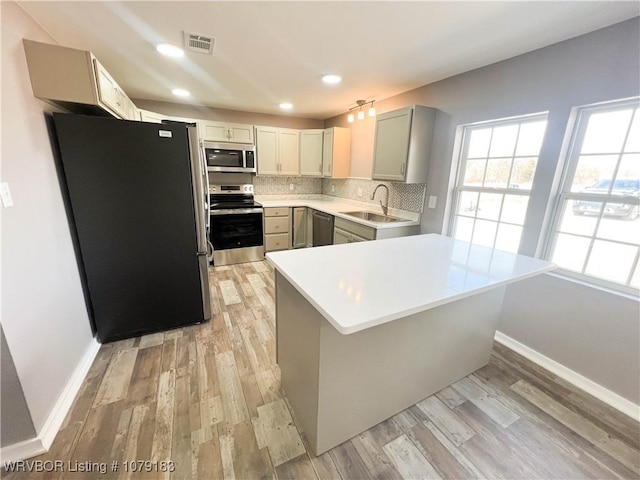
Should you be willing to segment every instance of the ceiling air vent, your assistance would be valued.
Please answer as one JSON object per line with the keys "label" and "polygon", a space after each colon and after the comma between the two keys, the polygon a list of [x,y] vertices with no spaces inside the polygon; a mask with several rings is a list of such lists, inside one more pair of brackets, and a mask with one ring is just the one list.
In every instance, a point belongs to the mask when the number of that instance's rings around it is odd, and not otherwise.
{"label": "ceiling air vent", "polygon": [[215,38],[207,36],[191,33],[184,31],[184,37],[185,49],[193,52],[211,55],[213,55],[214,46],[215,42]]}

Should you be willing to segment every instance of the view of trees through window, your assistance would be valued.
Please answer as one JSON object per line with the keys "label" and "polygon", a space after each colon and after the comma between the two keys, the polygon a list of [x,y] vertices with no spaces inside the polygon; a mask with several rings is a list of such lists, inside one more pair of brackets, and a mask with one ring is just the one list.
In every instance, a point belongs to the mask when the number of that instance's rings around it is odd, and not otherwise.
{"label": "view of trees through window", "polygon": [[455,238],[512,252],[518,251],[530,193],[547,122],[545,115],[512,120],[487,123],[465,127],[459,166],[459,174],[455,192],[455,207],[451,232]]}
{"label": "view of trees through window", "polygon": [[[553,195],[557,199],[548,232],[540,237],[546,237],[543,256],[557,264],[561,272],[598,284],[633,293],[640,287],[640,151],[640,102],[637,98],[575,109],[576,121],[567,137],[569,144],[562,180]],[[455,238],[490,247],[518,253],[539,156],[547,125],[546,115],[541,114],[464,126],[458,166],[458,174],[453,194],[453,206],[449,232]]]}

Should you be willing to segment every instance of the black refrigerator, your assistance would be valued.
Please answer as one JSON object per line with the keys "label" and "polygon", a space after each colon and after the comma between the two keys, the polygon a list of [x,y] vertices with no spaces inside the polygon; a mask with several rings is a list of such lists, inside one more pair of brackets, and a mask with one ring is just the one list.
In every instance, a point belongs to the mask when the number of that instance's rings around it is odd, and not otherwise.
{"label": "black refrigerator", "polygon": [[208,182],[199,149],[196,127],[185,124],[159,124],[121,120],[103,117],[55,113],[53,118],[63,190],[67,192],[67,208],[92,328],[99,342],[103,343],[203,322],[211,318],[207,253],[207,229],[209,214],[207,207]]}

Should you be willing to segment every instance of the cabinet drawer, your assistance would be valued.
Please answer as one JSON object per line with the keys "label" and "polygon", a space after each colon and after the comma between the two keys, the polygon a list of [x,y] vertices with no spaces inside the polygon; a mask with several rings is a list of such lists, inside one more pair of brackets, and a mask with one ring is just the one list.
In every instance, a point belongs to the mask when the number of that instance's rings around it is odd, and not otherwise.
{"label": "cabinet drawer", "polygon": [[335,223],[335,228],[341,229],[350,233],[368,240],[374,240],[376,236],[376,231],[374,228],[363,225],[350,221],[344,219],[336,216]]}
{"label": "cabinet drawer", "polygon": [[265,217],[265,234],[281,233],[285,233],[289,231],[289,217],[288,216],[284,217]]}
{"label": "cabinet drawer", "polygon": [[279,233],[277,234],[273,234],[265,235],[265,251],[271,251],[287,249],[289,248],[289,233]]}
{"label": "cabinet drawer", "polygon": [[288,216],[289,214],[289,207],[268,207],[264,208],[264,213],[265,217],[269,217]]}

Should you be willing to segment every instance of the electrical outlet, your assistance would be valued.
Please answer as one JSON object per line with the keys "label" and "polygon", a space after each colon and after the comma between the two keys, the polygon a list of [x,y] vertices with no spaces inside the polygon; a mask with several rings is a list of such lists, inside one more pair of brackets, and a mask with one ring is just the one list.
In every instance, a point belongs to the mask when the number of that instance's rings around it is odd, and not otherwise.
{"label": "electrical outlet", "polygon": [[8,183],[1,183],[0,186],[0,194],[4,208],[10,207],[14,205],[13,202]]}
{"label": "electrical outlet", "polygon": [[335,185],[332,184],[331,187],[331,192],[334,193],[335,193]]}
{"label": "electrical outlet", "polygon": [[289,187],[290,191],[293,191],[294,189],[294,184],[292,183],[290,183]]}
{"label": "electrical outlet", "polygon": [[437,196],[429,196],[428,207],[428,208],[432,209],[436,208],[437,198]]}
{"label": "electrical outlet", "polygon": [[362,197],[363,193],[363,189],[358,187],[357,192],[358,197]]}

